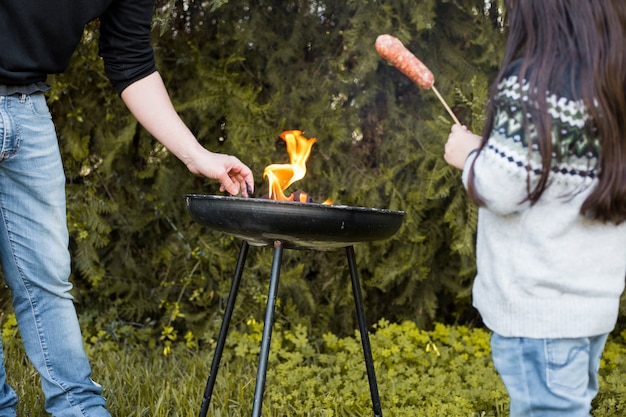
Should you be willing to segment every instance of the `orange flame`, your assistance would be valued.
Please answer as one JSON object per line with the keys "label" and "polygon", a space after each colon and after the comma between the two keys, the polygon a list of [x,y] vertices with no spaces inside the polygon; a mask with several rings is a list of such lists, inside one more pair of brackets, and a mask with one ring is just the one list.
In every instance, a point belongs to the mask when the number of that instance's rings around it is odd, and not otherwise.
{"label": "orange flame", "polygon": [[[286,142],[287,152],[290,159],[290,164],[272,164],[267,166],[264,171],[263,177],[268,179],[269,183],[269,198],[275,200],[294,201],[294,195],[285,196],[284,192],[290,185],[304,177],[306,173],[306,162],[309,158],[312,146],[317,141],[316,138],[308,139],[301,134],[304,132],[297,130],[283,131],[279,136]],[[306,202],[308,198],[307,193],[299,193],[299,201]],[[333,204],[328,199],[324,204]]]}

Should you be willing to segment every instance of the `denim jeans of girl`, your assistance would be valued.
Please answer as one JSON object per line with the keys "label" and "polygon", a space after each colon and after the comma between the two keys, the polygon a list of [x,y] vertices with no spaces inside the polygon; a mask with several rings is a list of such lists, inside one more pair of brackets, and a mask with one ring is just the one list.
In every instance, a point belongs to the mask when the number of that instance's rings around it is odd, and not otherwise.
{"label": "denim jeans of girl", "polygon": [[[19,331],[28,357],[41,376],[46,411],[56,417],[111,417],[106,410],[101,387],[90,379],[91,371],[83,346],[82,338],[71,294],[70,272],[69,241],[66,219],[65,180],[55,129],[43,94],[0,96],[0,260],[7,285],[10,290]],[[0,417],[15,417],[17,397],[13,389],[7,384],[3,353],[0,344]]]}
{"label": "denim jeans of girl", "polygon": [[506,387],[510,398],[510,417],[590,417],[591,403],[598,391],[598,374],[600,360],[608,334],[592,337],[568,339],[538,339],[502,337],[494,333],[491,339],[492,353],[494,364]]}

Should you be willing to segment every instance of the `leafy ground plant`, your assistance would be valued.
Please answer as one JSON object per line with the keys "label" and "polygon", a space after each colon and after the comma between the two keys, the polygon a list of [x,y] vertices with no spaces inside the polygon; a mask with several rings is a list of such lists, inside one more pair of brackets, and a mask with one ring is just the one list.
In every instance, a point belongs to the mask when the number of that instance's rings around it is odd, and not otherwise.
{"label": "leafy ground plant", "polygon": [[[382,320],[370,335],[384,415],[397,417],[412,416],[464,416],[469,417],[508,416],[508,397],[491,363],[488,332],[483,329],[438,325],[431,331],[420,330],[413,322],[391,323]],[[359,335],[340,338],[332,334],[313,335],[303,325],[287,329],[277,324],[274,330],[262,416],[294,416],[339,417],[372,415],[371,402]],[[89,349],[94,369],[94,379],[103,384],[111,412],[115,416],[189,417],[198,415],[212,353],[212,345],[191,350],[181,343],[165,357],[162,348],[145,345],[127,345],[117,349]],[[233,331],[229,336],[208,415],[216,417],[250,416],[251,412],[262,323],[250,319],[246,329]],[[21,398],[18,416],[45,416],[38,376],[26,359],[13,323],[5,319],[3,332],[9,379]],[[606,349],[601,370],[601,390],[594,404],[594,416],[624,416],[626,387],[622,377],[626,368],[626,333],[613,336]]]}

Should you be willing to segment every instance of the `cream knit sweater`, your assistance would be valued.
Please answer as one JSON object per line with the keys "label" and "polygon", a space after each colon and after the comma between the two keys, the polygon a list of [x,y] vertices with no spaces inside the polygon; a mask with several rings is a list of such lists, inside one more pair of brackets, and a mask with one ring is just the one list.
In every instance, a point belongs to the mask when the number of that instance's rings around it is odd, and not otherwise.
{"label": "cream knit sweater", "polygon": [[[493,130],[486,146],[478,155],[474,154],[466,160],[463,177],[466,186],[470,166],[475,159],[475,188],[486,201],[486,206],[479,209],[477,240],[477,274],[473,289],[473,302],[488,328],[505,337],[550,338],[588,337],[609,332],[614,328],[618,313],[620,296],[624,289],[626,273],[626,225],[604,224],[581,215],[578,210],[596,183],[595,163],[597,155],[582,129],[588,119],[582,103],[554,95],[549,96],[549,105],[553,123],[566,157],[552,168],[550,184],[538,202],[531,207],[525,200],[527,193],[527,164],[529,157],[527,142],[522,125],[521,101],[527,98],[514,74],[500,84],[496,102],[497,113]],[[530,154],[533,181],[541,168],[538,151]]]}

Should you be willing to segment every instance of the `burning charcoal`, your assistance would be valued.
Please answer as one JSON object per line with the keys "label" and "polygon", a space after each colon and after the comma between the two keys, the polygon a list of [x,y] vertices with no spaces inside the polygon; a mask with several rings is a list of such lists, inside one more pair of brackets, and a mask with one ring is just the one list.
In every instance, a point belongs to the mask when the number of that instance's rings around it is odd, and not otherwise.
{"label": "burning charcoal", "polygon": [[[292,201],[306,203],[312,203],[314,202],[308,193],[305,192],[301,190],[298,190],[293,193],[289,196],[287,198],[286,196],[284,200],[278,200],[281,201]],[[265,194],[259,198],[266,199],[271,199],[269,195],[270,194]]]}
{"label": "burning charcoal", "polygon": [[300,190],[296,191],[292,194],[293,200],[293,201],[305,203],[309,203],[313,202],[313,201],[309,194],[303,191]]}

